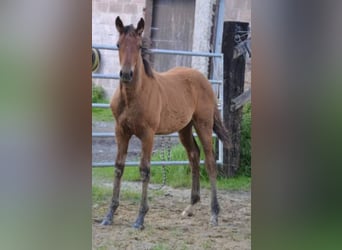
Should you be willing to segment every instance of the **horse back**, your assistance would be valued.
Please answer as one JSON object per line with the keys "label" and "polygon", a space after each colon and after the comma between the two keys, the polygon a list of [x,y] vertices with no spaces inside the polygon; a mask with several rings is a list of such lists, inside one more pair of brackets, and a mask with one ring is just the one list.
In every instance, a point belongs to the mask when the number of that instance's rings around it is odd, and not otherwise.
{"label": "horse back", "polygon": [[194,69],[183,67],[177,67],[165,72],[155,75],[159,85],[162,103],[162,107],[160,117],[161,128],[166,127],[167,128],[165,133],[176,131],[186,126],[193,118],[196,113],[206,112],[208,117],[213,117],[214,108],[216,104],[216,98],[214,94],[210,83],[202,73]]}

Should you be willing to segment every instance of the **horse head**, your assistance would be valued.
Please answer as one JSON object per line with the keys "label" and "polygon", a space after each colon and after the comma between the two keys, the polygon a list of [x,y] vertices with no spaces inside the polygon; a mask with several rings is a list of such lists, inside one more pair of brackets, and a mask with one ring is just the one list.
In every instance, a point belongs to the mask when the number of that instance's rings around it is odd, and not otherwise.
{"label": "horse head", "polygon": [[141,54],[142,42],[142,33],[144,29],[144,20],[145,19],[141,18],[137,25],[137,29],[132,26],[134,25],[124,26],[119,16],[118,15],[115,22],[117,31],[119,32],[119,38],[117,44],[118,49],[119,53],[119,59],[121,68],[120,71],[120,78],[121,82],[125,83],[129,83],[132,81],[137,63]]}

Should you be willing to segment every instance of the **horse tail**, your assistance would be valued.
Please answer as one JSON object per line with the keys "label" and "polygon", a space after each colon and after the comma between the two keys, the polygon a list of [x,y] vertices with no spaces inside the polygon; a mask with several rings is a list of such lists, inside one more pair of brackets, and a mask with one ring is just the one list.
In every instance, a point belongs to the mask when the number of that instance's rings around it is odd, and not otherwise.
{"label": "horse tail", "polygon": [[224,147],[228,149],[229,148],[231,148],[231,144],[228,135],[228,131],[225,127],[221,118],[220,112],[219,111],[217,107],[215,108],[214,117],[214,121],[213,130],[219,139],[220,140],[222,141]]}

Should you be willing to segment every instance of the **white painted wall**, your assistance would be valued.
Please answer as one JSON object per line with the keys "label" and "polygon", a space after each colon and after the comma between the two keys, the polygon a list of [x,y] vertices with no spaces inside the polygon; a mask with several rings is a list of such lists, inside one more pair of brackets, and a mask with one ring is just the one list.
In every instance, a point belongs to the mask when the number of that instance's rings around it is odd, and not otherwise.
{"label": "white painted wall", "polygon": [[[195,15],[195,21],[193,39],[193,51],[206,52],[210,52],[210,46],[211,28],[213,24],[212,22],[213,10],[213,4],[217,1],[213,0],[196,0]],[[192,67],[197,69],[203,73],[203,74],[208,75],[208,57],[195,57],[192,61]]]}

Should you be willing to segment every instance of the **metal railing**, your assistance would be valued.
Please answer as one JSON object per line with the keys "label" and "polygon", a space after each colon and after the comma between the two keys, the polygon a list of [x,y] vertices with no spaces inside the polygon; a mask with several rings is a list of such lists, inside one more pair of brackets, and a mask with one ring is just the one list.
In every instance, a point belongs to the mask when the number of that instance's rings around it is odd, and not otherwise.
{"label": "metal railing", "polygon": [[[180,55],[189,56],[207,57],[211,57],[218,58],[221,66],[221,70],[223,70],[223,54],[219,53],[197,52],[174,50],[154,49],[150,49],[148,53],[155,54]],[[188,165],[190,161],[151,161],[151,165],[167,165],[171,166],[184,165]],[[91,78],[100,79],[119,79],[119,74],[103,74],[93,73]],[[214,85],[218,85],[219,90],[218,91],[222,93],[223,83],[223,72],[221,72],[221,79],[209,79],[209,82]],[[92,47],[93,48],[105,50],[111,50],[115,51],[119,49],[115,46],[109,45],[103,45],[93,44]],[[115,136],[114,132],[110,133],[106,132],[93,132],[91,137],[113,137]],[[215,162],[218,164],[222,164],[223,160],[223,145],[219,140],[219,149],[218,160]],[[92,165],[94,167],[105,167],[114,165],[114,161],[112,162],[93,162]],[[109,108],[109,104],[101,103],[92,103],[92,108]],[[137,161],[126,161],[126,166],[139,166],[140,163]],[[222,95],[219,95],[219,107],[222,117],[223,111],[222,107],[223,105]],[[178,133],[173,133],[168,135],[162,135],[160,136],[178,137]],[[204,161],[200,161],[200,165],[204,163]],[[198,136],[195,132],[193,136]],[[211,136],[216,137],[215,133]]]}

